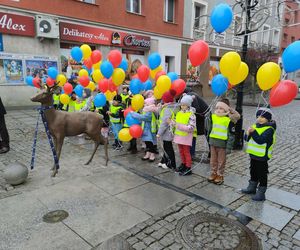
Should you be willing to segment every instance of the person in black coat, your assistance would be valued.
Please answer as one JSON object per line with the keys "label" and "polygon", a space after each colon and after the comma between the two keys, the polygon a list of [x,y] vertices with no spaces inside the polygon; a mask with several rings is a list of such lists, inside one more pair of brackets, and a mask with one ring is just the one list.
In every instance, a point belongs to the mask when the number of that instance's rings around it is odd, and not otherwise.
{"label": "person in black coat", "polygon": [[7,152],[10,150],[9,143],[9,135],[6,126],[4,114],[5,116],[6,112],[6,111],[1,99],[1,96],[0,99],[0,139],[1,137],[0,144],[0,154],[2,154]]}
{"label": "person in black coat", "polygon": [[[195,96],[192,103],[192,107],[195,108],[196,112],[195,113],[196,119],[196,123],[197,135],[204,135],[205,133],[205,125],[204,127],[205,117],[206,113],[209,112],[208,106],[207,104],[197,93],[193,92],[191,88],[186,88],[185,91],[186,94],[193,96]],[[193,141],[192,146],[190,152],[193,159],[195,156],[196,141],[196,137],[193,137]]]}

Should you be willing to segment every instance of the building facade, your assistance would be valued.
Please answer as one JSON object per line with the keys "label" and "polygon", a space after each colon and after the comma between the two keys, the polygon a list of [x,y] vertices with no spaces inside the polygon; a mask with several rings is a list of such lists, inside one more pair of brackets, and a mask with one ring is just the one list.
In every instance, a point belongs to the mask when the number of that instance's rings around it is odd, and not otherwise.
{"label": "building facade", "polygon": [[119,49],[128,60],[135,68],[140,64],[147,64],[147,57],[152,52],[158,52],[162,59],[162,65],[166,71],[173,71],[180,74],[181,70],[182,59],[186,59],[186,55],[182,56],[182,44],[191,44],[191,38],[183,38],[183,31],[184,2],[176,0],[154,0],[150,1],[140,0],[117,0],[107,1],[95,0],[69,0],[37,1],[25,0],[19,1],[3,0],[0,6],[0,94],[6,106],[23,106],[32,104],[29,99],[37,90],[26,86],[24,81],[27,75],[46,77],[46,67],[57,66],[60,72],[65,73],[69,77],[70,69],[75,72],[80,66],[70,59],[70,51],[73,46],[79,46],[84,43],[90,45],[92,49],[100,49],[105,59],[110,49]]}

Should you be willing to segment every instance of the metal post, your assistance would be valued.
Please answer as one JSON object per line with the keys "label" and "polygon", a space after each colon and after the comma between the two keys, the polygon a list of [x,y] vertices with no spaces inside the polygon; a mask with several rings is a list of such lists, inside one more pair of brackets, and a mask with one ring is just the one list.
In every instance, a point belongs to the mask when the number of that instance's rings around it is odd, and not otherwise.
{"label": "metal post", "polygon": [[[239,121],[237,123],[235,127],[235,136],[234,149],[242,149],[243,147],[243,129],[242,131],[243,125],[243,90],[244,80],[237,88],[237,93],[236,110],[240,113],[241,117]],[[242,49],[242,61],[245,61],[247,55],[248,47],[248,41],[249,25],[251,17],[251,7],[250,9],[251,4],[251,0],[245,0],[246,12],[246,17],[247,15],[246,21],[245,30]]]}

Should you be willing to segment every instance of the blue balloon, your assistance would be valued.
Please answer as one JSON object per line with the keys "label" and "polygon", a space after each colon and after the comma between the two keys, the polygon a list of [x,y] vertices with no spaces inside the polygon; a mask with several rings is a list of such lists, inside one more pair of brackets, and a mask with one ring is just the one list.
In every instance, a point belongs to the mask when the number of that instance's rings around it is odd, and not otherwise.
{"label": "blue balloon", "polygon": [[124,58],[122,58],[122,60],[119,66],[117,67],[121,68],[126,72],[128,68],[128,61]]}
{"label": "blue balloon", "polygon": [[30,86],[33,86],[34,88],[33,81],[33,77],[31,76],[27,76],[25,79],[26,84]]}
{"label": "blue balloon", "polygon": [[81,49],[77,46],[75,48],[74,46],[71,50],[71,55],[73,59],[77,62],[81,62],[83,55],[83,53]]}
{"label": "blue balloon", "polygon": [[152,53],[148,58],[148,63],[151,70],[152,68],[152,70],[158,67],[161,63],[161,58],[159,54],[157,53]]}
{"label": "blue balloon", "polygon": [[112,76],[114,69],[112,64],[108,61],[103,61],[105,62],[101,63],[100,69],[103,76],[108,79]]}
{"label": "blue balloon", "polygon": [[49,67],[48,70],[48,76],[52,78],[52,79],[56,79],[57,75],[58,75],[58,71],[57,68],[53,67]]}
{"label": "blue balloon", "polygon": [[139,94],[142,89],[142,82],[137,78],[135,78],[131,80],[129,88],[132,94]]}
{"label": "blue balloon", "polygon": [[212,91],[215,95],[220,96],[226,92],[228,88],[228,79],[223,76],[222,74],[219,74],[213,77],[211,85]]}
{"label": "blue balloon", "polygon": [[96,95],[94,99],[94,105],[97,107],[103,107],[106,103],[106,96],[102,93],[100,93]]}
{"label": "blue balloon", "polygon": [[222,4],[217,5],[212,11],[210,18],[210,21],[212,26],[217,33],[221,33],[225,31],[230,25],[232,21],[233,17],[233,13],[231,7],[227,4],[222,3]]}
{"label": "blue balloon", "polygon": [[174,72],[170,72],[166,75],[171,79],[171,83],[172,82],[176,80],[179,79],[178,74]]}
{"label": "blue balloon", "polygon": [[126,124],[129,126],[135,125],[136,124],[140,125],[141,123],[142,122],[137,119],[133,118],[131,114],[129,113],[128,113],[125,119],[126,120]]}
{"label": "blue balloon", "polygon": [[284,69],[287,73],[296,71],[296,70],[300,69],[300,41],[295,41],[286,48],[283,53],[282,56],[283,67]]}
{"label": "blue balloon", "polygon": [[152,82],[149,80],[147,80],[144,84],[144,90],[148,91],[146,90],[152,90]]}
{"label": "blue balloon", "polygon": [[77,96],[81,98],[83,94],[84,87],[78,84],[74,89],[74,93],[75,92]]}

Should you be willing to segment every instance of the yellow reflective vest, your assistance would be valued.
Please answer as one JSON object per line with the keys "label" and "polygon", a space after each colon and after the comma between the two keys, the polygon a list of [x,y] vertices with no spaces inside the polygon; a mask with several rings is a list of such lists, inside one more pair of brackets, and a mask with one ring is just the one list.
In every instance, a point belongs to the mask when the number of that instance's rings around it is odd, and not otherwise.
{"label": "yellow reflective vest", "polygon": [[[115,106],[111,105],[110,108],[110,112],[114,115],[116,115],[122,107],[120,106]],[[113,123],[121,123],[121,121],[120,117],[117,118],[110,115],[110,122]]]}
{"label": "yellow reflective vest", "polygon": [[226,116],[221,117],[216,115],[217,114],[212,114],[212,129],[210,134],[209,137],[218,139],[223,140],[227,140],[228,138],[228,129],[230,121],[230,118]]}
{"label": "yellow reflective vest", "polygon": [[68,112],[75,112],[75,103],[77,102],[71,99],[68,105]]}
{"label": "yellow reflective vest", "polygon": [[[188,125],[189,121],[190,118],[193,113],[194,112],[185,112],[179,111],[176,115],[176,122],[177,124]],[[176,125],[175,134],[177,135],[182,136],[186,136],[189,134],[186,132],[178,129]]]}
{"label": "yellow reflective vest", "polygon": [[59,104],[60,100],[59,102],[60,95],[54,94],[53,95],[53,104],[55,105],[59,105]]}
{"label": "yellow reflective vest", "polygon": [[247,144],[246,152],[255,156],[260,157],[264,157],[266,154],[266,152],[269,159],[272,157],[273,145],[275,144],[276,140],[276,134],[274,128],[271,126],[266,126],[261,128],[257,128],[255,123],[253,126],[252,124],[252,128],[254,128],[259,135],[263,134],[266,130],[270,128],[274,130],[273,136],[273,140],[271,145],[268,149],[267,147],[267,143],[261,144],[256,143],[251,136],[250,140]]}
{"label": "yellow reflective vest", "polygon": [[[151,133],[156,133],[157,131],[157,120],[155,115],[152,111],[151,127]],[[144,131],[144,126],[145,122],[143,121],[141,126]],[[145,112],[142,113],[143,115],[147,113]]]}

